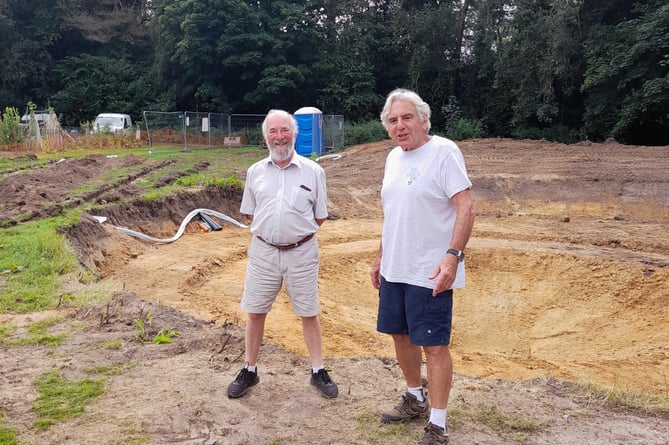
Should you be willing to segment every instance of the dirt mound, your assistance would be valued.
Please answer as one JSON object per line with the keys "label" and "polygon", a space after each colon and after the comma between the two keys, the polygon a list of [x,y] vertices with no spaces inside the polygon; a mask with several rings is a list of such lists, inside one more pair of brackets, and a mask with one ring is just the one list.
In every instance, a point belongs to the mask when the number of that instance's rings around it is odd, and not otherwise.
{"label": "dirt mound", "polygon": [[[80,159],[61,159],[32,169],[28,172],[18,171],[8,175],[0,184],[0,194],[3,198],[0,204],[0,224],[16,224],[17,219],[24,221],[57,215],[67,208],[73,208],[86,202],[105,203],[141,195],[139,190],[129,184],[136,179],[164,166],[164,163],[154,162],[132,155],[122,157],[92,154]],[[134,167],[133,172],[108,183],[104,174],[117,170],[126,169]],[[92,187],[92,191],[78,190],[85,185]]]}

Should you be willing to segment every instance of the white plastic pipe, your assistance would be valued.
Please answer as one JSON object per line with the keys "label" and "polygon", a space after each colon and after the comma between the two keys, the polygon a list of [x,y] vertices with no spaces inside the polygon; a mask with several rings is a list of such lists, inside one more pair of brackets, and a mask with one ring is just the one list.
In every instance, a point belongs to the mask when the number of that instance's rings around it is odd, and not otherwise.
{"label": "white plastic pipe", "polygon": [[[201,212],[210,216],[214,216],[228,222],[241,228],[247,228],[247,226],[222,213],[210,209],[200,208],[192,211],[184,218],[178,229],[176,234],[172,237],[166,239],[156,238],[124,227],[114,226],[117,230],[127,234],[147,241],[164,244],[173,242],[179,239],[182,235],[187,225],[195,215]],[[93,216],[97,220],[102,223],[107,219],[103,217]]]}

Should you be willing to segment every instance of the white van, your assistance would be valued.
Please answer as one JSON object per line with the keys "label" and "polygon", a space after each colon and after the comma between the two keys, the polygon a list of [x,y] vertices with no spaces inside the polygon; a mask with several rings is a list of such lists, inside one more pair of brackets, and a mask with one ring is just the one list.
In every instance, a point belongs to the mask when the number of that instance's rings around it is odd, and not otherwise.
{"label": "white van", "polygon": [[94,120],[92,132],[95,133],[102,133],[125,134],[130,132],[132,125],[132,121],[129,115],[117,113],[100,113]]}

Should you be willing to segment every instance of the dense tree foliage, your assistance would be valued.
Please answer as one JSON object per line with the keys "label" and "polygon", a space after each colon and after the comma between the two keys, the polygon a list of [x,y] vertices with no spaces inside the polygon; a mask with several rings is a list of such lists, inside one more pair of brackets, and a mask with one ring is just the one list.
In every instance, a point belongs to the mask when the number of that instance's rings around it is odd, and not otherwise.
{"label": "dense tree foliage", "polygon": [[586,134],[595,136],[608,135],[623,140],[649,144],[666,144],[668,140],[669,120],[669,2],[658,0],[622,5],[628,7],[611,13],[624,15],[625,21],[612,20],[608,23],[592,23],[585,43],[587,67],[582,88],[586,95],[586,104],[584,116]]}
{"label": "dense tree foliage", "polygon": [[432,105],[434,131],[461,137],[478,135],[542,138],[571,142],[580,139],[602,140],[610,136],[627,143],[669,144],[669,4],[662,0],[389,0],[33,0],[0,0],[0,108],[15,107],[22,113],[30,101],[40,108],[53,107],[66,125],[77,126],[103,111],[127,112],[138,120],[143,110],[264,113],[271,108],[295,109],[314,105],[327,114],[343,114],[349,123],[377,119],[386,93],[397,87],[414,88]]}

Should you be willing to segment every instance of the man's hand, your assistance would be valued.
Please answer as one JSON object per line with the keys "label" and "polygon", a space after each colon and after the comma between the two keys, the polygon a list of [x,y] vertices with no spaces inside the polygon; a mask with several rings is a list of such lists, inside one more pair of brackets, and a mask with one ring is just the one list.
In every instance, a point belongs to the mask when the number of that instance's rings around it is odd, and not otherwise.
{"label": "man's hand", "polygon": [[371,269],[370,275],[371,277],[372,286],[376,289],[378,290],[380,287],[380,261],[375,261]]}
{"label": "man's hand", "polygon": [[457,257],[450,254],[445,254],[437,265],[428,279],[435,280],[435,286],[432,293],[433,297],[442,292],[450,289],[455,279],[459,261]]}
{"label": "man's hand", "polygon": [[380,287],[380,279],[381,281],[380,268],[383,248],[382,250],[382,242],[380,242],[376,257],[371,269],[370,273],[372,285],[377,291]]}

